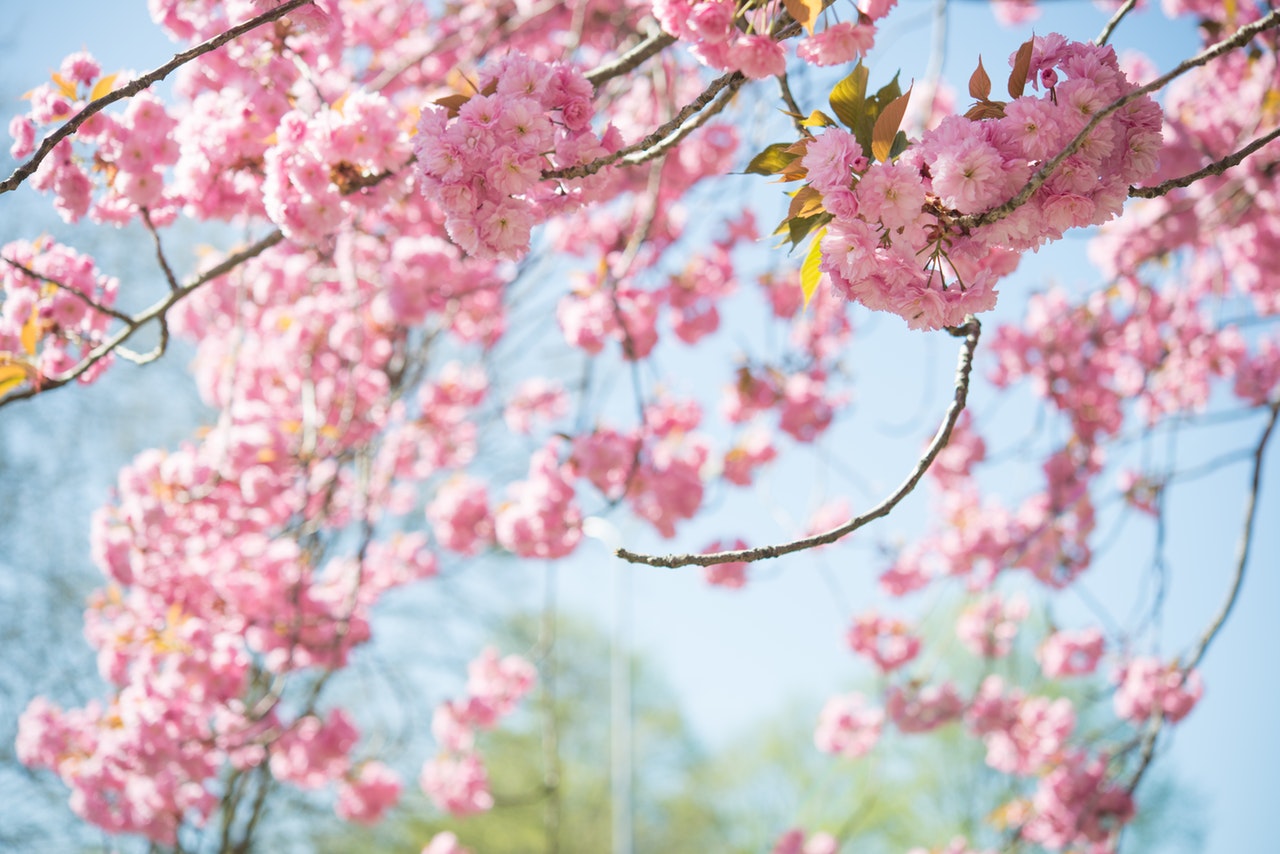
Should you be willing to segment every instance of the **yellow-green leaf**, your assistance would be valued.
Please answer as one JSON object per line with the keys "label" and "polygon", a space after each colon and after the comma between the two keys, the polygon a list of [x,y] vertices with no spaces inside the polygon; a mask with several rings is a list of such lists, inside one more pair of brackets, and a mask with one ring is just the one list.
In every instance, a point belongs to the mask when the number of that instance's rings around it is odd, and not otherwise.
{"label": "yellow-green leaf", "polygon": [[788,212],[788,218],[807,217],[825,212],[820,192],[809,186],[804,186],[795,193]]}
{"label": "yellow-green leaf", "polygon": [[77,92],[76,85],[55,71],[51,76],[51,78],[61,93],[69,99],[73,101],[77,99]]}
{"label": "yellow-green leaf", "polygon": [[1016,54],[1014,64],[1008,82],[1008,91],[1011,97],[1016,99],[1022,96],[1025,89],[1032,56],[1034,38],[1028,40],[1020,46]]}
{"label": "yellow-green leaf", "polygon": [[797,155],[786,151],[792,143],[775,143],[770,145],[753,157],[745,171],[752,174],[771,175],[784,171],[788,165],[797,159]]}
{"label": "yellow-green leaf", "polygon": [[813,110],[810,114],[808,118],[802,120],[801,125],[807,127],[829,127],[835,125],[836,121],[826,114],[819,110]]}
{"label": "yellow-green leaf", "polygon": [[788,12],[795,21],[800,24],[812,35],[817,21],[824,8],[823,0],[784,0],[784,4]]}
{"label": "yellow-green leaf", "polygon": [[890,103],[884,108],[877,119],[873,129],[871,146],[875,159],[882,162],[890,159],[892,149],[910,99],[911,88],[907,92]]}
{"label": "yellow-green leaf", "polygon": [[14,363],[8,363],[4,361],[7,357],[0,355],[0,397],[2,397],[25,382],[28,377],[29,369],[22,365]]}
{"label": "yellow-green leaf", "polygon": [[38,310],[33,306],[31,314],[21,330],[20,337],[21,344],[28,355],[35,355],[39,337],[39,319]]}
{"label": "yellow-green leaf", "polygon": [[801,285],[806,308],[818,287],[822,274],[820,269],[821,255],[821,243],[827,229],[824,227],[815,234],[809,250],[801,266]]}
{"label": "yellow-green leaf", "polygon": [[851,73],[834,87],[828,99],[835,115],[850,129],[854,129],[864,108],[867,85],[870,71],[859,61]]}
{"label": "yellow-green leaf", "polygon": [[89,98],[90,102],[96,100],[110,93],[118,74],[114,73],[99,79],[92,88]]}
{"label": "yellow-green leaf", "polygon": [[984,68],[980,57],[979,56],[978,65],[969,82],[969,92],[972,97],[980,101],[984,101],[989,98],[991,91],[991,81]]}

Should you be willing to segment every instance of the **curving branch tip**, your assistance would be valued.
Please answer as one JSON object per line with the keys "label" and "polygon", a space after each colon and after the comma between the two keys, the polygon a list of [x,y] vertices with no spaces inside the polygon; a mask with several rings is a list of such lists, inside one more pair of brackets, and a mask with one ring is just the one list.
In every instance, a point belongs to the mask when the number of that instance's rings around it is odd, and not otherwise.
{"label": "curving branch tip", "polygon": [[981,322],[971,314],[961,326],[948,329],[949,334],[965,339],[958,356],[953,398],[933,439],[908,475],[895,491],[870,510],[831,530],[784,543],[753,548],[698,554],[649,555],[618,547],[614,555],[627,562],[663,568],[676,568],[689,565],[706,566],[728,563],[761,561],[833,543],[871,522],[887,515],[913,491],[948,442],[956,424],[967,403],[972,371],[973,359],[981,333]]}

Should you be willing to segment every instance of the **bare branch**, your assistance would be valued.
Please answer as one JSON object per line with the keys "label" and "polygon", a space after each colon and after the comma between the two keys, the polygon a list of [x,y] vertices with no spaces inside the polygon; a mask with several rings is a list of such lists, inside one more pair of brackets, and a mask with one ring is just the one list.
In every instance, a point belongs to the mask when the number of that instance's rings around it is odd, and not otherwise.
{"label": "bare branch", "polygon": [[1128,195],[1134,198],[1156,198],[1164,195],[1175,189],[1184,188],[1207,177],[1222,175],[1227,170],[1237,165],[1251,154],[1280,137],[1280,126],[1267,134],[1254,140],[1241,149],[1194,172],[1175,179],[1171,179],[1153,187],[1130,187]]}
{"label": "bare branch", "polygon": [[172,291],[177,291],[180,286],[163,250],[162,241],[146,207],[140,207],[141,217],[145,227],[152,239],[158,263]]}
{"label": "bare branch", "polygon": [[1104,27],[1099,36],[1095,39],[1094,44],[1100,47],[1105,45],[1117,27],[1126,15],[1128,15],[1136,6],[1138,0],[1126,0]]}
{"label": "bare branch", "polygon": [[958,356],[954,396],[943,421],[933,439],[906,479],[893,493],[869,511],[832,530],[782,544],[714,553],[658,556],[636,553],[620,547],[616,552],[617,556],[629,562],[669,568],[691,565],[707,566],[732,562],[750,562],[767,559],[832,543],[873,521],[889,514],[917,485],[948,441],[955,425],[966,404],[974,354],[982,328],[976,317],[969,316],[964,325],[952,330],[952,334],[965,337],[965,342]]}
{"label": "bare branch", "polygon": [[746,81],[746,77],[740,77],[735,81],[731,81],[711,105],[694,116],[692,120],[680,127],[672,134],[646,151],[623,158],[623,165],[637,165],[664,156],[667,152],[690,134],[722,111],[728,104],[741,86]]}
{"label": "bare branch", "polygon": [[975,228],[1002,220],[1023,205],[1048,179],[1062,162],[1079,150],[1095,128],[1109,116],[1136,99],[1161,89],[1177,77],[1247,43],[1257,35],[1280,24],[1280,8],[1239,30],[1231,36],[1213,45],[1147,84],[1133,90],[1094,114],[1092,118],[1064,149],[1035,173],[1019,193],[1002,204],[979,215],[967,215],[956,219],[956,225],[962,228]]}
{"label": "bare branch", "polygon": [[1270,406],[1270,416],[1264,428],[1253,454],[1254,462],[1249,492],[1246,502],[1245,520],[1238,545],[1232,584],[1227,597],[1217,615],[1205,631],[1196,649],[1187,662],[1185,669],[1190,670],[1198,665],[1229,616],[1238,598],[1252,546],[1258,501],[1260,493],[1264,454],[1280,415],[1280,401]]}
{"label": "bare branch", "polygon": [[621,56],[586,73],[586,79],[596,88],[609,80],[627,73],[633,70],[650,58],[676,42],[675,37],[659,30],[654,32]]}
{"label": "bare branch", "polygon": [[281,5],[253,18],[176,55],[166,63],[119,88],[89,103],[76,115],[47,136],[33,156],[15,170],[7,179],[0,183],[0,194],[14,190],[30,177],[57,144],[75,132],[85,121],[115,102],[131,97],[163,79],[178,68],[207,53],[262,25],[276,20],[314,0],[289,0]]}

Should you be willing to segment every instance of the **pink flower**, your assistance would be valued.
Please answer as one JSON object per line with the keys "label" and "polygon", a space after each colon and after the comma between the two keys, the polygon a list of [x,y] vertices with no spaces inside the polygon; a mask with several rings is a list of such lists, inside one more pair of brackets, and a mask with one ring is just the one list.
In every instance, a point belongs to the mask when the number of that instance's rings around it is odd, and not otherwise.
{"label": "pink flower", "polygon": [[345,820],[365,824],[372,824],[380,820],[386,811],[397,803],[402,787],[398,775],[382,763],[374,761],[362,764],[355,778],[344,779],[339,785],[336,813]]}
{"label": "pink flower", "polygon": [[1188,714],[1203,694],[1203,687],[1198,671],[1185,672],[1174,662],[1162,665],[1156,658],[1140,657],[1132,660],[1118,671],[1115,678],[1119,686],[1114,699],[1116,712],[1120,717],[1139,725],[1146,723],[1153,715],[1160,715],[1171,723],[1179,722]]}
{"label": "pink flower", "polygon": [[817,748],[824,752],[851,758],[856,758],[865,755],[879,739],[884,720],[884,713],[881,709],[867,708],[863,695],[856,693],[829,698],[822,711],[814,737]]}
{"label": "pink flower", "polygon": [[[747,572],[748,564],[744,562],[730,562],[707,566],[703,568],[703,575],[708,584],[733,589],[739,589],[745,586],[747,579]],[[719,540],[712,542],[702,551],[706,554],[729,550],[739,550],[747,548],[746,541],[738,539],[727,545]]]}
{"label": "pink flower", "polygon": [[1053,679],[1091,673],[1095,670],[1104,650],[1105,642],[1100,630],[1092,628],[1076,631],[1060,631],[1050,635],[1037,651],[1037,658],[1046,677]]}
{"label": "pink flower", "polygon": [[838,65],[848,63],[866,55],[873,48],[876,30],[873,26],[859,22],[845,21],[834,24],[802,41],[797,49],[798,56],[813,65],[822,66]]}
{"label": "pink flower", "polygon": [[783,45],[766,35],[738,35],[729,50],[729,61],[749,79],[760,79],[774,76],[784,73],[786,68],[786,57]]}

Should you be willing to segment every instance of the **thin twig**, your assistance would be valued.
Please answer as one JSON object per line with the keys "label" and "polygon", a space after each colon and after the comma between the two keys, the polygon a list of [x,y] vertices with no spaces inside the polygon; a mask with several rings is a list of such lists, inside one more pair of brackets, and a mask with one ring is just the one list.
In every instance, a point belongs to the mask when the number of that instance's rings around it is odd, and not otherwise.
{"label": "thin twig", "polygon": [[1175,179],[1171,179],[1153,187],[1130,187],[1128,195],[1135,198],[1154,198],[1162,196],[1175,189],[1184,188],[1206,177],[1217,176],[1240,163],[1251,154],[1280,137],[1280,126],[1267,134],[1254,140],[1241,149],[1194,172]]}
{"label": "thin twig", "polygon": [[1252,546],[1257,508],[1261,485],[1264,454],[1280,415],[1280,401],[1270,406],[1270,415],[1253,454],[1254,463],[1249,492],[1246,502],[1245,521],[1238,545],[1232,585],[1218,614],[1207,628],[1185,667],[1188,671],[1198,665],[1228,618],[1238,598]]}
{"label": "thin twig", "polygon": [[1222,55],[1249,42],[1255,36],[1280,24],[1280,10],[1274,10],[1251,25],[1243,27],[1232,36],[1219,42],[1180,64],[1169,72],[1117,99],[1094,114],[1092,118],[1064,149],[1038,170],[1015,196],[998,206],[978,215],[968,215],[957,218],[954,224],[961,229],[971,229],[996,222],[1008,216],[1024,204],[1049,178],[1062,162],[1079,150],[1091,133],[1102,121],[1134,100],[1159,90],[1176,78],[1195,68],[1202,66]]}
{"label": "thin twig", "polygon": [[[1260,493],[1264,454],[1280,415],[1280,401],[1270,406],[1270,416],[1253,454],[1254,463],[1249,494],[1246,500],[1245,522],[1237,548],[1237,554],[1231,587],[1219,612],[1206,629],[1197,647],[1181,670],[1184,676],[1198,665],[1227,620],[1239,596],[1252,545],[1257,506]],[[1139,762],[1126,789],[1130,794],[1134,792],[1153,761],[1158,740],[1166,719],[1160,714],[1154,715],[1142,738]]]}
{"label": "thin twig", "polygon": [[91,298],[77,289],[69,286],[57,280],[39,273],[20,263],[0,255],[0,260],[28,276],[70,293],[91,309],[110,316],[127,324],[133,324],[134,320],[128,314],[102,304]]}
{"label": "thin twig", "polygon": [[789,85],[788,75],[784,72],[777,77],[781,95],[788,108],[795,127],[800,134],[807,137],[813,137],[812,133],[804,123],[806,117],[794,97]]}
{"label": "thin twig", "polygon": [[140,207],[140,213],[144,226],[151,236],[155,250],[158,263],[172,292],[177,291],[180,286],[164,252],[160,236],[150,217],[150,213],[146,207]]}
{"label": "thin twig", "polygon": [[917,485],[948,441],[957,420],[966,405],[974,354],[981,331],[980,322],[970,315],[964,325],[952,331],[955,335],[964,337],[965,341],[958,358],[954,397],[935,436],[908,476],[894,492],[874,508],[842,525],[827,532],[776,545],[706,554],[692,554],[659,556],[636,553],[620,547],[616,552],[617,556],[629,562],[671,568],[689,565],[707,566],[731,562],[749,562],[776,557],[832,543],[873,521],[889,514]]}
{"label": "thin twig", "polygon": [[1095,39],[1094,44],[1100,47],[1105,45],[1123,18],[1133,10],[1136,6],[1138,0],[1127,0],[1116,12],[1104,27],[1099,36]]}
{"label": "thin twig", "polygon": [[162,66],[89,103],[77,114],[46,137],[32,157],[16,169],[0,186],[0,194],[14,190],[36,171],[40,164],[58,143],[75,132],[85,121],[115,102],[131,97],[163,79],[178,68],[206,53],[210,52],[263,24],[282,18],[295,9],[314,0],[288,0],[284,4],[251,19],[176,55]]}

